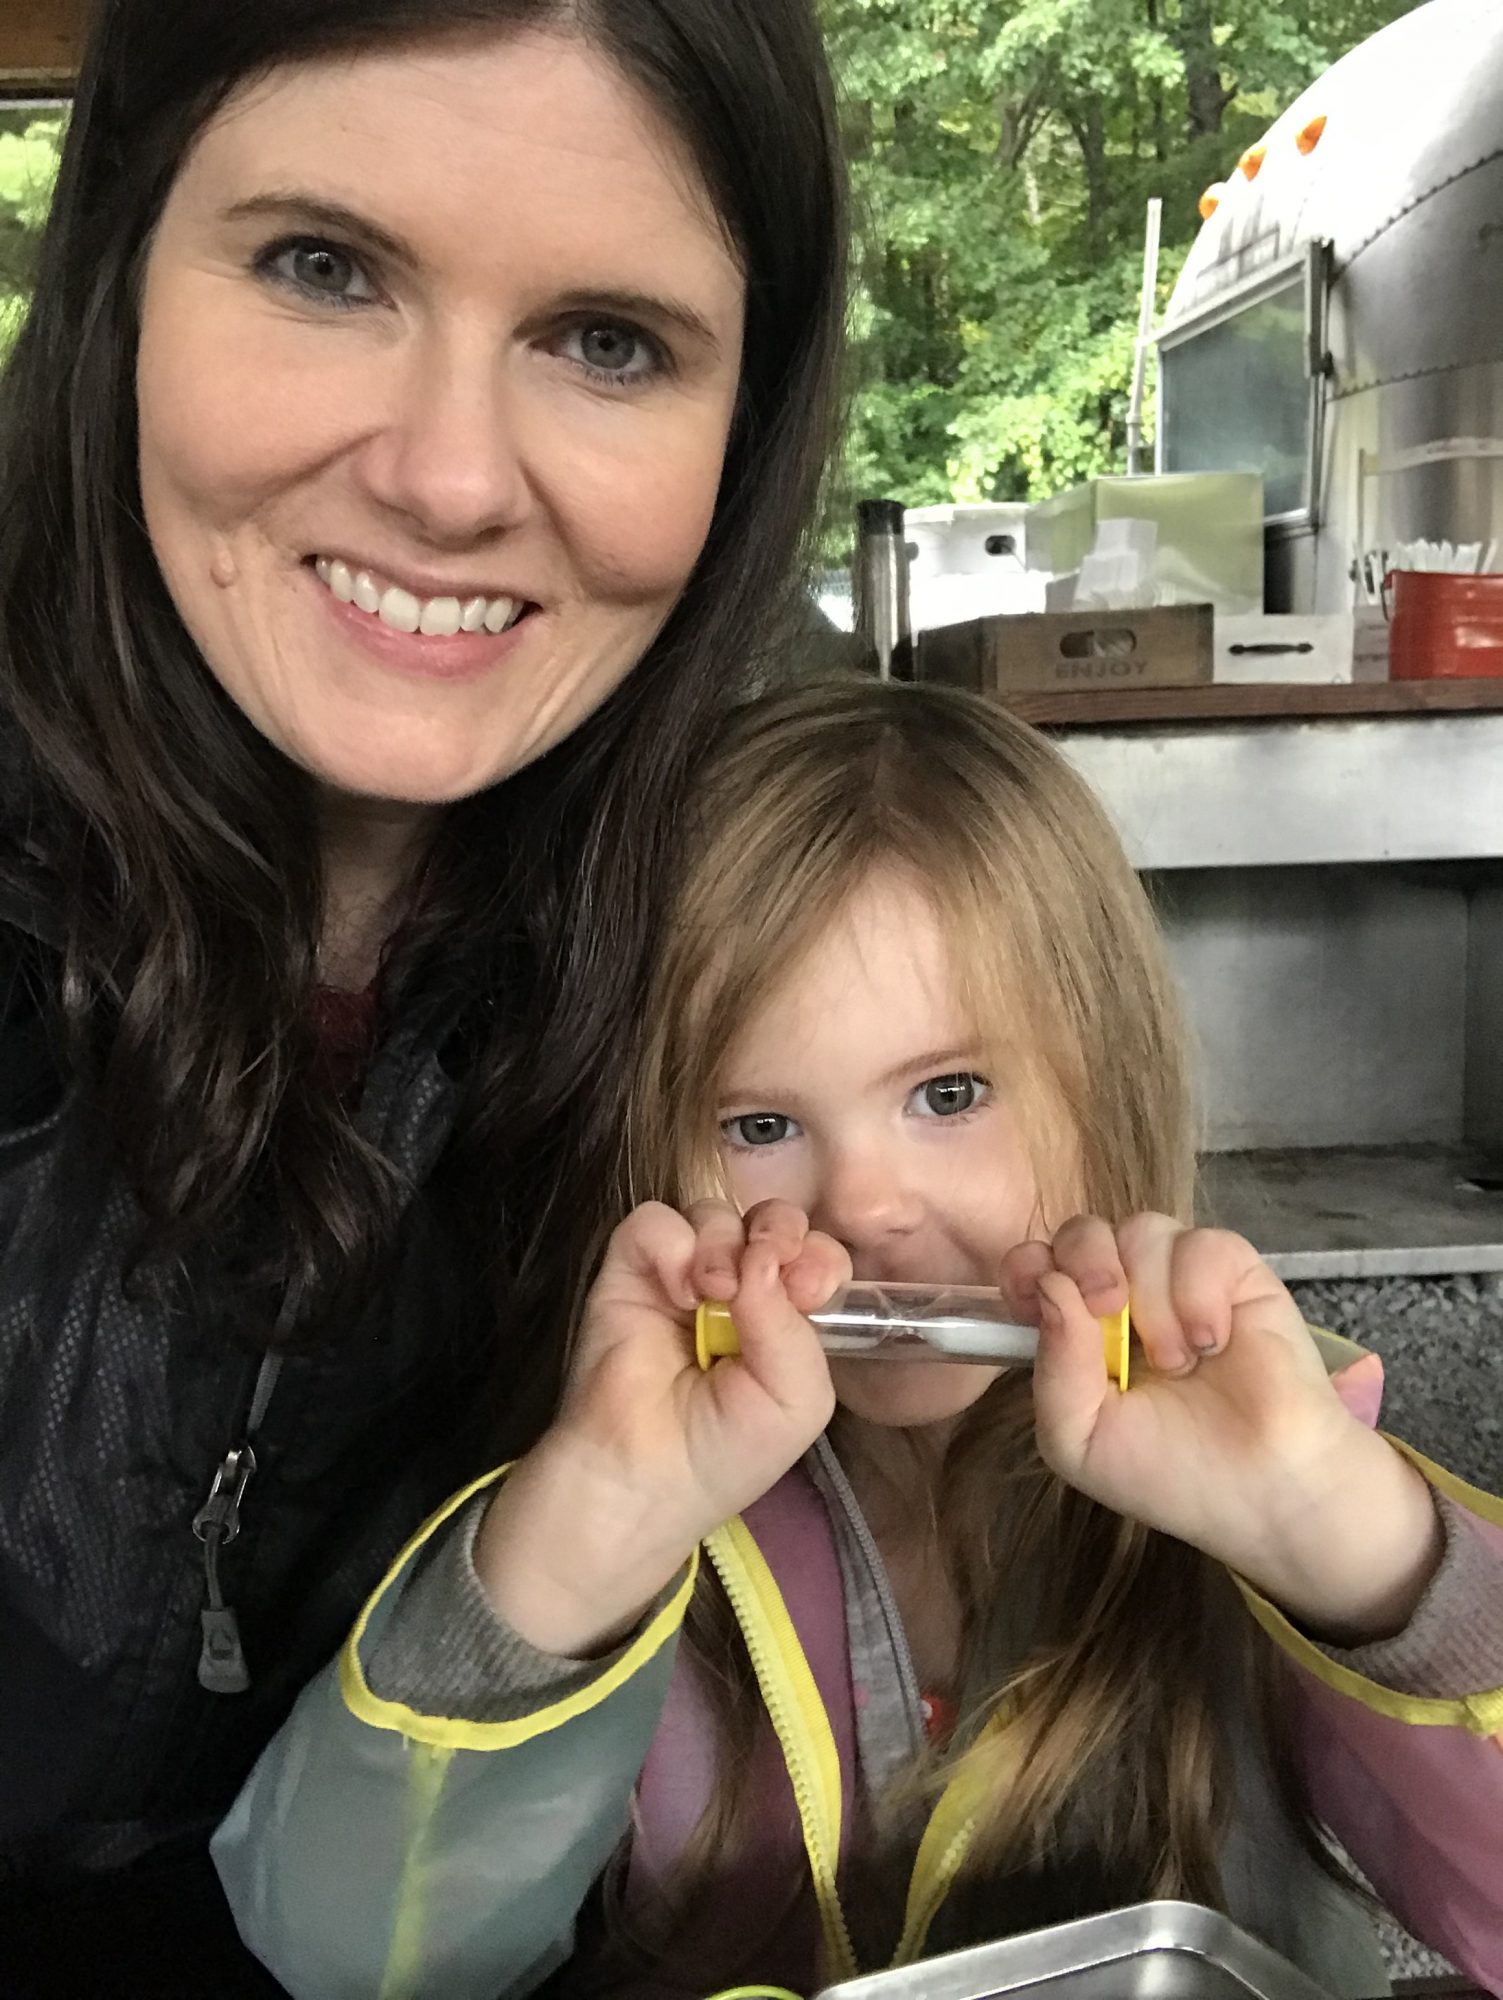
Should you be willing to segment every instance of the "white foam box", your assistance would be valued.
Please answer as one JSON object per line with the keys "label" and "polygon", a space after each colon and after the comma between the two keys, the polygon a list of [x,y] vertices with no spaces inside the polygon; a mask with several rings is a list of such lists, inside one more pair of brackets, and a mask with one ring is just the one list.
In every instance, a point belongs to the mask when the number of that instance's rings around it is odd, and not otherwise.
{"label": "white foam box", "polygon": [[1218,613],[1214,622],[1214,682],[1226,684],[1291,684],[1318,685],[1347,683],[1353,680],[1354,644],[1354,617],[1350,612],[1333,614],[1265,614],[1224,616]]}

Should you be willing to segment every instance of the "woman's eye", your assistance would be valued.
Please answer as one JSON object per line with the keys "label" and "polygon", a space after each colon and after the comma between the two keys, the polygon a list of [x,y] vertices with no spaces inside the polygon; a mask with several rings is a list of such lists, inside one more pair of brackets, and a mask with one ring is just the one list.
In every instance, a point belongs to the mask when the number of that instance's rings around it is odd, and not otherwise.
{"label": "woman's eye", "polygon": [[578,324],[564,335],[562,351],[597,380],[613,385],[639,383],[663,371],[663,358],[657,344],[641,331],[626,325],[604,321]]}
{"label": "woman's eye", "polygon": [[727,1119],[721,1125],[722,1134],[730,1145],[751,1149],[776,1145],[795,1135],[798,1129],[795,1121],[786,1115],[760,1112]]}
{"label": "woman's eye", "polygon": [[929,1079],[915,1090],[911,1102],[913,1108],[920,1116],[942,1118],[958,1116],[973,1110],[984,1102],[990,1088],[985,1079],[973,1073],[956,1073]]}
{"label": "woman's eye", "polygon": [[315,239],[300,239],[272,246],[260,261],[267,273],[280,282],[306,296],[343,306],[375,301],[377,293],[365,271],[351,255],[332,244]]}

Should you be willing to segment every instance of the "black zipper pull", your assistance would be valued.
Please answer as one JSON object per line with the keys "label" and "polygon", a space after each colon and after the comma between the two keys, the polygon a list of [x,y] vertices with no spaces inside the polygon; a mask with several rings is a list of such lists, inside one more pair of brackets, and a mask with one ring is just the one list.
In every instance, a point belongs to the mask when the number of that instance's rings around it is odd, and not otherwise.
{"label": "black zipper pull", "polygon": [[[282,1355],[274,1350],[264,1356],[257,1375],[243,1441],[230,1448],[217,1468],[207,1497],[191,1522],[194,1535],[202,1545],[207,1604],[201,1613],[202,1641],[196,1677],[203,1688],[214,1693],[233,1694],[246,1691],[251,1683],[235,1610],[224,1601],[219,1578],[219,1551],[239,1536],[241,1503],[258,1466],[251,1441],[259,1430],[282,1364]],[[276,1330],[280,1334],[295,1312],[297,1292],[292,1290]]]}
{"label": "black zipper pull", "polygon": [[250,1678],[241,1643],[236,1613],[223,1599],[218,1574],[218,1551],[237,1537],[240,1527],[240,1506],[257,1464],[249,1443],[231,1449],[217,1469],[207,1498],[193,1520],[193,1532],[203,1545],[207,1603],[201,1614],[202,1640],[197,1676],[201,1686],[215,1693],[239,1693],[249,1689]]}

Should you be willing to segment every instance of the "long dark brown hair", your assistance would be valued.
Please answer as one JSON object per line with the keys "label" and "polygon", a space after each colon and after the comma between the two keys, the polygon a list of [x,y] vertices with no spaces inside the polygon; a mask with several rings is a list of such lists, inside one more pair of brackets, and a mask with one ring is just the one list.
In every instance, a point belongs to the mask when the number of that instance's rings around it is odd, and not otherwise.
{"label": "long dark brown hair", "polygon": [[835,418],[845,259],[844,181],[829,82],[809,0],[253,0],[208,8],[192,0],[104,0],[80,83],[31,308],[0,390],[0,727],[12,762],[0,822],[9,867],[29,845],[57,884],[67,938],[63,996],[77,1063],[94,1088],[147,1220],[145,1268],[166,1269],[193,1246],[264,1218],[261,1298],[295,1280],[316,1322],[366,1288],[400,1201],[386,1162],[361,1136],[315,1061],[308,1014],[323,907],[310,781],[251,727],[205,668],[168,594],[142,521],[136,464],[137,279],[152,229],[195,134],[238,87],[278,65],[452,33],[544,29],[582,36],[652,101],[686,143],[747,277],[744,367],[718,504],[702,556],[668,624],[615,695],[564,743],[519,775],[444,812],[425,862],[420,907],[386,969],[384,997],[462,1020],[472,1103],[452,1160],[466,1158],[489,1252],[520,1325],[564,1297],[596,1234],[681,785],[713,718],[790,597]]}

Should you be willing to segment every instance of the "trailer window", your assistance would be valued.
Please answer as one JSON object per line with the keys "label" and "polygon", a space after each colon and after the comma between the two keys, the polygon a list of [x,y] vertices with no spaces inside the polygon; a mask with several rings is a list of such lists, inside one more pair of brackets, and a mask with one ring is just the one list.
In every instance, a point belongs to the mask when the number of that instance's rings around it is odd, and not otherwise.
{"label": "trailer window", "polygon": [[1310,287],[1303,269],[1240,306],[1178,336],[1171,331],[1160,346],[1158,467],[1163,471],[1256,471],[1263,475],[1268,520],[1310,517],[1314,492],[1317,409],[1311,374]]}

